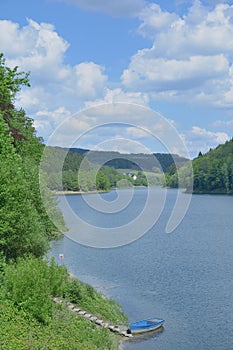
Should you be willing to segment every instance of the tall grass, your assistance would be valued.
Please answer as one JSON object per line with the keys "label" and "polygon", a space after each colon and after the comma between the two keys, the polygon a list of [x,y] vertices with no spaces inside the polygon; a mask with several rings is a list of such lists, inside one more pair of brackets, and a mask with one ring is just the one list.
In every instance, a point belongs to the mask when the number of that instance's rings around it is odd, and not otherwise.
{"label": "tall grass", "polygon": [[58,266],[53,260],[47,261],[39,258],[29,257],[6,265],[0,272],[1,283],[0,292],[0,350],[57,350],[61,349],[74,350],[111,350],[116,349],[116,343],[107,329],[100,329],[90,322],[77,315],[73,314],[62,305],[58,305],[53,302],[53,296],[65,297],[69,301],[75,302],[86,310],[98,316],[103,319],[108,320],[114,323],[125,323],[127,320],[118,304],[108,299],[96,292],[94,288],[89,285],[74,279],[70,279],[68,272],[64,266]]}

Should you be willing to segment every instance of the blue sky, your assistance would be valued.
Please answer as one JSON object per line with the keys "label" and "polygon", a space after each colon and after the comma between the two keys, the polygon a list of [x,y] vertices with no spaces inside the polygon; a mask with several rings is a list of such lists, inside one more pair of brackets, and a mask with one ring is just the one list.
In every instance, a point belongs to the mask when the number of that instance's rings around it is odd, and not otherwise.
{"label": "blue sky", "polygon": [[[183,0],[171,1],[122,0],[112,2],[105,0],[42,0],[38,1],[24,0],[8,0],[0,3],[0,50],[4,53],[8,66],[18,65],[21,70],[30,71],[31,89],[24,89],[17,97],[17,106],[22,106],[30,117],[34,119],[37,132],[47,142],[62,122],[69,120],[54,138],[59,145],[69,146],[69,136],[77,146],[100,149],[106,142],[106,148],[112,147],[120,151],[141,151],[146,147],[155,152],[163,150],[158,143],[150,142],[147,134],[142,135],[140,128],[147,129],[166,144],[168,136],[161,136],[158,126],[157,111],[165,118],[163,133],[166,133],[167,119],[179,135],[193,158],[200,150],[203,152],[233,137],[233,8],[232,1],[187,1]],[[107,117],[99,105],[123,102],[122,108],[125,112],[125,127],[118,128],[113,124],[108,128],[104,128],[89,132],[94,127],[113,122],[124,120],[122,112],[110,108]],[[155,120],[146,118],[147,107],[155,111]],[[139,106],[138,116],[134,109],[135,104],[145,107],[145,118]],[[183,152],[174,146],[170,151]],[[132,141],[133,149],[126,146]],[[122,141],[115,142],[120,139],[128,141],[123,145]],[[130,126],[131,121],[135,126],[135,130]],[[80,137],[84,133],[85,137]]]}

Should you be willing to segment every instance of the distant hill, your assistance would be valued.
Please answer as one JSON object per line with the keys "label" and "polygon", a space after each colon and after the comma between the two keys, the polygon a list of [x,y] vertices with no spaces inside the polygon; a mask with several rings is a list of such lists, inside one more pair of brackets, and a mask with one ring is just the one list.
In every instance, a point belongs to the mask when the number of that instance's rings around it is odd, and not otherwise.
{"label": "distant hill", "polygon": [[83,155],[88,152],[90,151],[88,149],[76,148],[64,148],[64,147],[62,148],[57,146],[54,148],[59,149],[61,149],[67,152],[68,151],[71,153],[77,153],[81,155]]}
{"label": "distant hill", "polygon": [[[197,158],[193,159],[192,163],[193,169],[193,193],[222,193],[233,194],[233,138],[230,140],[225,142],[225,144],[218,145],[215,149],[211,149],[205,155],[200,152]],[[170,168],[167,173],[167,184],[171,187],[177,187],[177,174]]]}
{"label": "distant hill", "polygon": [[[167,171],[169,167],[175,163],[178,164],[182,164],[188,161],[188,159],[175,154],[158,153],[150,154],[141,154],[143,153],[135,154],[123,154],[118,152],[112,151],[90,151],[85,149],[75,148],[70,148],[69,151],[71,153],[77,153],[83,156],[85,155],[89,161],[96,164],[100,164],[118,169],[124,169],[141,170],[146,171],[153,172],[155,167],[160,168],[163,172]],[[63,148],[64,151],[69,149]]]}
{"label": "distant hill", "polygon": [[[91,151],[79,148],[74,148],[48,147],[46,153],[46,158],[43,162],[43,170],[46,172],[48,180],[48,187],[52,190],[84,191],[85,192],[99,190],[106,191],[119,186],[164,186],[165,183],[163,174],[172,166],[174,167],[182,165],[189,160],[178,155],[162,154],[122,154],[118,152],[108,151]],[[59,176],[62,171],[62,184]],[[63,162],[62,170],[59,168]]]}

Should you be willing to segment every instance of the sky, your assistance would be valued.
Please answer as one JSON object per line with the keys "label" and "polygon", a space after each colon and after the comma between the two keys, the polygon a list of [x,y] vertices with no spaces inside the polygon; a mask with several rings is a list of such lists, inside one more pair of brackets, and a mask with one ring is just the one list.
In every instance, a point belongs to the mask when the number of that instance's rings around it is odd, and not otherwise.
{"label": "sky", "polygon": [[205,152],[233,137],[233,1],[197,0],[192,1],[180,0],[169,1],[133,0],[119,0],[115,1],[103,0],[2,0],[0,6],[0,51],[4,53],[7,67],[18,66],[20,71],[30,72],[31,87],[22,89],[16,100],[16,106],[24,109],[29,117],[33,118],[38,136],[42,136],[45,143],[69,147],[73,146],[91,149],[112,149],[124,152],[174,152],[194,158],[200,151]]}

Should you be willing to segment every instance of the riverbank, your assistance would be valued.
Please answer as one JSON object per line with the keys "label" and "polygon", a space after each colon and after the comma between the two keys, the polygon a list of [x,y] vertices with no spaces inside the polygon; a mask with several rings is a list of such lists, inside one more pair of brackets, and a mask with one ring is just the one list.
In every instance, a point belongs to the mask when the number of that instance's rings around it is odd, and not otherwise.
{"label": "riverbank", "polygon": [[24,350],[28,348],[44,349],[45,347],[51,350],[63,349],[68,350],[77,348],[77,344],[82,350],[96,349],[117,350],[122,337],[108,330],[107,328],[101,327],[82,316],[83,315],[70,312],[69,308],[53,302],[55,297],[63,298],[68,303],[74,302],[88,313],[93,314],[105,322],[109,321],[115,324],[128,324],[127,318],[123,313],[119,304],[97,292],[93,287],[74,278],[70,278],[68,272],[64,266],[58,266],[53,260],[48,262],[40,258],[30,258],[26,259],[21,259],[16,263],[8,264],[0,274],[1,281],[0,292],[0,346],[1,350]]}
{"label": "riverbank", "polygon": [[65,190],[63,191],[53,191],[52,193],[56,195],[69,195],[74,194],[78,195],[91,194],[106,193],[110,191],[96,191],[98,190],[94,191],[69,191]]}
{"label": "riverbank", "polygon": [[105,322],[94,315],[87,312],[81,308],[76,304],[67,301],[61,298],[59,298],[55,297],[54,299],[53,297],[54,302],[64,306],[77,315],[82,316],[83,318],[92,322],[98,326],[104,328],[106,328],[110,331],[125,337],[128,338],[132,337],[132,334],[128,332],[129,328],[128,326],[124,325],[114,324],[107,322]]}
{"label": "riverbank", "polygon": [[[129,186],[131,187],[117,188],[112,188],[108,191],[97,190],[93,191],[72,191],[68,190],[60,191],[52,191],[53,194],[58,195],[71,195],[75,194],[80,195],[93,194],[104,193],[108,193],[112,191],[117,190],[134,189],[147,188],[147,186]],[[153,187],[161,187],[159,186],[149,186],[150,188]]]}

